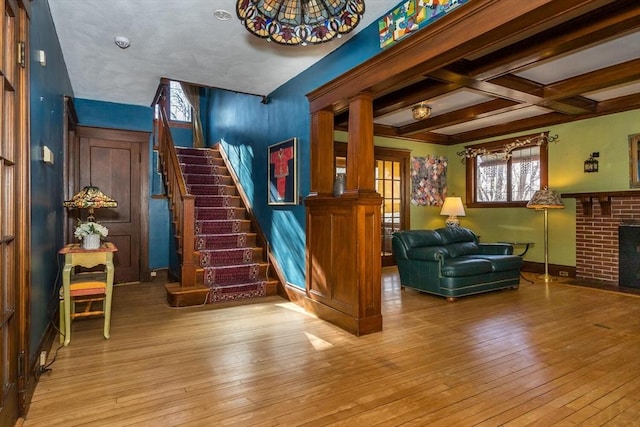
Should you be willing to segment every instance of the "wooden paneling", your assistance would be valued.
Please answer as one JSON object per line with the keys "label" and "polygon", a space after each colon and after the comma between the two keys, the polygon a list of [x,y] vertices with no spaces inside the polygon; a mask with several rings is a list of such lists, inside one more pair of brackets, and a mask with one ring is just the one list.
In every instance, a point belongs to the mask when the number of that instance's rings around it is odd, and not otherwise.
{"label": "wooden paneling", "polygon": [[307,213],[307,299],[305,307],[327,321],[334,323],[357,336],[380,331],[382,327],[380,279],[380,209],[381,197],[376,193],[372,193],[370,197],[352,197],[332,198],[311,197],[306,199]]}

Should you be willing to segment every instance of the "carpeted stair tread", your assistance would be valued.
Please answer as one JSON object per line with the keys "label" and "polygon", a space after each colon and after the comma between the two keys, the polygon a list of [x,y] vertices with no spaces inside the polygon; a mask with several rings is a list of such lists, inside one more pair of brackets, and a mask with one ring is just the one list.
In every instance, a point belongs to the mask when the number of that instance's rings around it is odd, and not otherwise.
{"label": "carpeted stair tread", "polygon": [[236,195],[236,190],[235,186],[212,184],[195,184],[191,185],[187,185],[187,189],[190,194],[198,196],[199,195]]}
{"label": "carpeted stair tread", "polygon": [[199,251],[199,262],[202,267],[217,267],[221,266],[251,264],[261,261],[263,251],[261,248],[257,248],[243,247],[245,248],[223,249],[204,249]]}
{"label": "carpeted stair tread", "polygon": [[261,282],[241,283],[224,286],[220,286],[212,288],[210,293],[208,303],[218,302],[231,301],[241,299],[245,299],[265,296],[268,295],[274,295],[276,294],[269,291],[269,284],[265,281],[259,281]]}
{"label": "carpeted stair tread", "polygon": [[187,185],[202,184],[212,184],[228,186],[233,186],[233,180],[230,176],[226,175],[212,174],[184,174],[185,182]]}
{"label": "carpeted stair tread", "polygon": [[246,211],[244,208],[236,207],[195,207],[195,218],[198,220],[221,220],[244,219],[246,218]]}
{"label": "carpeted stair tread", "polygon": [[196,250],[201,250],[209,248],[224,249],[240,248],[249,246],[250,247],[256,245],[256,233],[230,233],[228,234],[200,234],[196,236]]}
{"label": "carpeted stair tread", "polygon": [[231,195],[197,195],[195,202],[195,207],[241,207],[241,200],[239,196]]}
{"label": "carpeted stair tread", "polygon": [[219,266],[203,267],[204,273],[204,284],[210,287],[214,285],[222,286],[231,284],[255,282],[265,280],[265,278],[260,275],[261,267],[266,267],[266,264],[262,265],[258,263],[250,263],[250,264],[223,266]]}
{"label": "carpeted stair tread", "polygon": [[225,166],[205,164],[198,164],[180,163],[180,167],[183,173],[183,174],[202,175],[212,174],[217,175],[228,176],[229,172]]}
{"label": "carpeted stair tread", "polygon": [[250,231],[251,224],[251,220],[195,220],[195,232],[197,235],[202,234],[218,234],[241,233]]}

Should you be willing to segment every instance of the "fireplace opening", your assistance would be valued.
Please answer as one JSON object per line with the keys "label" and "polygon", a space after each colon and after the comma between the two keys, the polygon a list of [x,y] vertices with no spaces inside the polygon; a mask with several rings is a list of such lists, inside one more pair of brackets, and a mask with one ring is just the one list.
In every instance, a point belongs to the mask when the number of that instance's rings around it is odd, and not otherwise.
{"label": "fireplace opening", "polygon": [[619,227],[619,286],[623,287],[640,288],[640,222],[624,222]]}

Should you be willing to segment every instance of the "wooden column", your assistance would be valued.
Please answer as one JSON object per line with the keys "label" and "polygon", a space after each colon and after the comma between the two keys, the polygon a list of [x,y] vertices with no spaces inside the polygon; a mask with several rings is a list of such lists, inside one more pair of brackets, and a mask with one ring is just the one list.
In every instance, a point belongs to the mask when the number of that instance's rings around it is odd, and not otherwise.
{"label": "wooden column", "polygon": [[374,168],[373,121],[373,108],[371,95],[363,93],[352,98],[349,104],[349,111],[347,161],[346,192],[349,194],[375,191]]}
{"label": "wooden column", "polygon": [[334,164],[333,134],[334,132],[334,114],[330,111],[323,110],[312,114],[311,121],[311,154],[310,195],[332,195],[334,175],[335,177]]}
{"label": "wooden column", "polygon": [[341,197],[334,197],[331,190],[334,176],[333,157],[333,114],[322,111],[312,114],[311,151],[311,194],[305,201],[307,212],[306,277],[306,293],[305,308],[323,319],[333,323],[358,336],[382,330],[381,299],[381,263],[380,214],[381,196],[375,192],[372,99],[367,93],[354,97],[350,103],[349,142],[347,157],[347,189]]}

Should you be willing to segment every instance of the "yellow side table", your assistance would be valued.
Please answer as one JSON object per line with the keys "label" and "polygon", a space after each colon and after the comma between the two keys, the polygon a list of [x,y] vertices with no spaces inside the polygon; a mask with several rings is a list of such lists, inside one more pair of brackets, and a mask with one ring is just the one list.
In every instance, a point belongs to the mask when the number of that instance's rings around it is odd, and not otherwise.
{"label": "yellow side table", "polygon": [[[104,242],[98,249],[88,250],[82,248],[81,244],[76,243],[67,245],[58,252],[65,255],[65,262],[62,274],[62,284],[60,306],[60,342],[66,346],[70,343],[71,333],[71,322],[73,318],[100,314],[104,315],[104,339],[110,339],[110,321],[114,272],[113,253],[118,250],[112,242]],[[82,302],[88,302],[90,308],[93,301],[103,300],[103,309],[95,311],[87,310],[80,313],[75,313],[75,298],[83,297]],[[104,264],[105,268],[100,274],[91,273],[73,274],[76,266],[91,268]]]}

